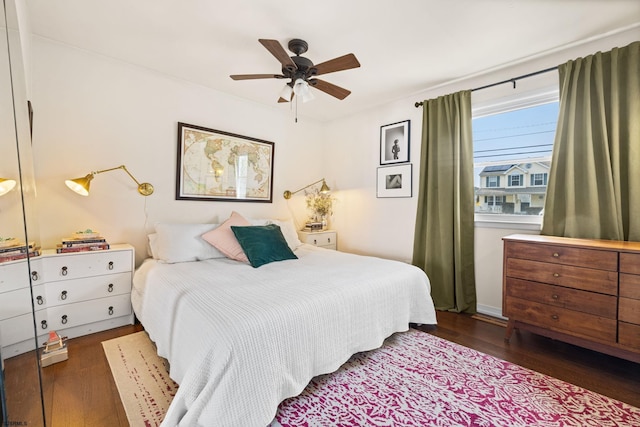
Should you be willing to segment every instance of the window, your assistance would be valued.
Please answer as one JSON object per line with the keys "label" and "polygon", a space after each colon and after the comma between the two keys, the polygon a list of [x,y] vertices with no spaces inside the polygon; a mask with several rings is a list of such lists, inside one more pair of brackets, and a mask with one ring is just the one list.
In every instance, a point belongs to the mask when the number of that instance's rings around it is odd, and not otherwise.
{"label": "window", "polygon": [[486,179],[486,187],[491,188],[495,188],[500,186],[500,177],[498,176],[487,176]]}
{"label": "window", "polygon": [[[473,129],[475,181],[475,202],[476,219],[484,213],[494,217],[481,216],[482,220],[490,220],[497,215],[509,215],[507,222],[525,222],[526,218],[540,218],[539,213],[543,210],[558,113],[557,91],[554,98],[545,93],[545,98],[536,104],[529,99],[527,106],[496,101],[495,105],[478,108],[474,107]],[[504,180],[501,188],[500,183],[501,175]]]}
{"label": "window", "polygon": [[531,175],[531,186],[546,186],[547,184],[547,178],[548,174],[546,173],[537,173]]}
{"label": "window", "polygon": [[509,175],[508,180],[508,186],[512,187],[514,186],[518,186],[518,187],[522,186],[523,179],[523,175],[519,174],[517,175]]}
{"label": "window", "polygon": [[505,198],[504,196],[485,196],[485,202],[489,205],[495,206],[504,204],[503,203]]}

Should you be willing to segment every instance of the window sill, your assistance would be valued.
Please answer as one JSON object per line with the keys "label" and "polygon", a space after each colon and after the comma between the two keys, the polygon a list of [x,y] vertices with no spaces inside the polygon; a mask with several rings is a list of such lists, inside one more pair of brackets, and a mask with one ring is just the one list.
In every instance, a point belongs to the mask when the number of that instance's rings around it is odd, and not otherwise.
{"label": "window sill", "polygon": [[529,215],[487,214],[475,214],[475,218],[474,223],[476,228],[497,228],[512,229],[525,230],[540,231],[542,224],[542,216]]}

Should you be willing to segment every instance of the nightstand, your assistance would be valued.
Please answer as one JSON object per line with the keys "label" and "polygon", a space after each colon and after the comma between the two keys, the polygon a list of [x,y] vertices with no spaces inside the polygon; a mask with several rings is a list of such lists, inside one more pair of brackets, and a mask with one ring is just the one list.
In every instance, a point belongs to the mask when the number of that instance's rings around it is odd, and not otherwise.
{"label": "nightstand", "polygon": [[337,250],[337,232],[330,230],[323,231],[312,232],[302,231],[298,231],[298,235],[300,240],[304,243],[310,244],[328,249]]}

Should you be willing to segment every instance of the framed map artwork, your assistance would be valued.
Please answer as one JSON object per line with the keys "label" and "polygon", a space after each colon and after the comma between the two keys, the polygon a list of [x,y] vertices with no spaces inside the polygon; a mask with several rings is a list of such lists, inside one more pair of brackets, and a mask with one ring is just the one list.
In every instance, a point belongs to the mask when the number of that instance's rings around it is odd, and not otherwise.
{"label": "framed map artwork", "polygon": [[178,141],[176,191],[176,200],[238,201],[253,202],[272,202],[273,184],[274,143],[262,140],[178,122]]}

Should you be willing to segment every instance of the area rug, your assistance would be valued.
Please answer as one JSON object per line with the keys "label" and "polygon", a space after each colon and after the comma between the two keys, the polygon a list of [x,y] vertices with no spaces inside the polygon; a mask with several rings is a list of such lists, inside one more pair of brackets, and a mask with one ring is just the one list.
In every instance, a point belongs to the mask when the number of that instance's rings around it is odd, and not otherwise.
{"label": "area rug", "polygon": [[160,425],[172,400],[177,391],[178,385],[169,378],[167,361],[158,356],[154,345],[149,338],[146,332],[143,331],[102,342],[105,353],[130,425],[132,427],[156,427]]}
{"label": "area rug", "polygon": [[[356,354],[336,372],[314,378],[300,395],[282,402],[271,427],[436,426],[498,426],[511,427],[528,426],[623,427],[640,426],[640,409],[562,381],[453,343],[421,331],[412,330],[393,335],[377,350]],[[150,375],[166,379],[153,379],[150,384],[161,389],[171,383],[166,372],[161,372],[162,362],[151,362],[156,353],[143,357],[144,365],[127,359],[129,354],[143,353],[141,350],[128,351],[126,343],[118,343],[119,355],[114,359],[129,366],[124,372],[151,370]],[[134,412],[147,410],[159,412],[168,406],[167,399],[175,393],[175,388],[164,390],[163,398],[157,397],[137,374],[125,374],[124,381],[117,378],[123,370],[116,370],[110,360],[116,383],[133,382],[128,388],[138,389],[137,395],[156,401],[162,400],[162,404],[149,405],[146,400],[134,407]],[[131,427],[153,425],[136,423],[130,419]],[[154,351],[152,343],[147,343],[144,351]],[[120,392],[126,409],[126,400],[138,397],[126,397]],[[141,419],[157,420],[162,418],[147,416]]]}

